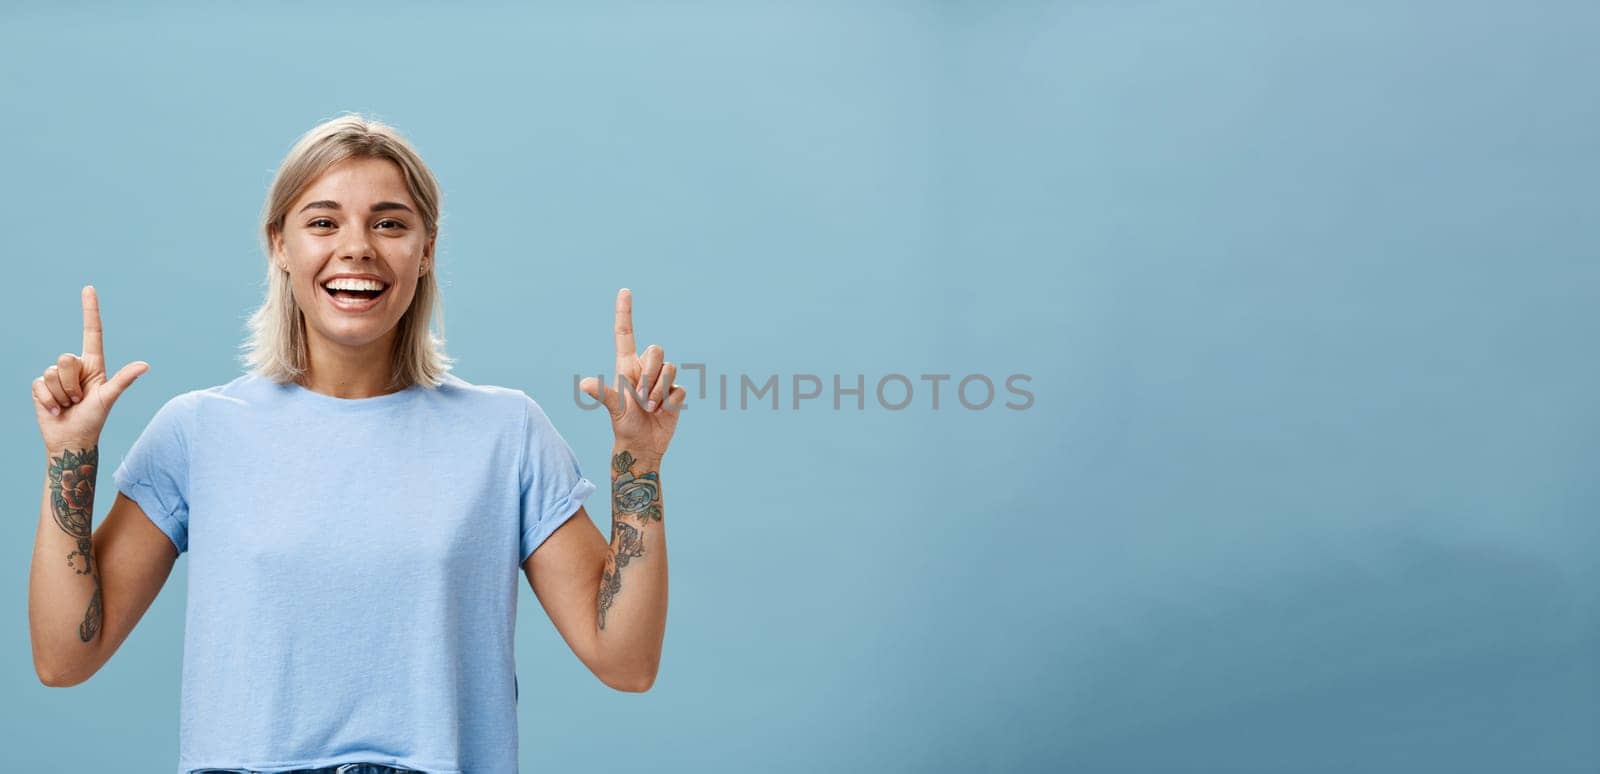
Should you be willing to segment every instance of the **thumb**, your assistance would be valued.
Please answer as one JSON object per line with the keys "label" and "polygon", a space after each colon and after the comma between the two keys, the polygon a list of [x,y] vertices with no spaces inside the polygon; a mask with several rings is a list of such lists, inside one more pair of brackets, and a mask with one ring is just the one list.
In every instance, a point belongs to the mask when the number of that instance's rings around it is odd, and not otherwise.
{"label": "thumb", "polygon": [[122,367],[111,379],[106,382],[106,387],[108,391],[107,401],[108,405],[113,402],[140,376],[147,372],[149,368],[149,364],[143,361],[136,361]]}
{"label": "thumb", "polygon": [[600,378],[588,377],[580,381],[578,386],[580,391],[604,405],[613,418],[619,414],[618,403],[618,396],[616,391],[608,388]]}

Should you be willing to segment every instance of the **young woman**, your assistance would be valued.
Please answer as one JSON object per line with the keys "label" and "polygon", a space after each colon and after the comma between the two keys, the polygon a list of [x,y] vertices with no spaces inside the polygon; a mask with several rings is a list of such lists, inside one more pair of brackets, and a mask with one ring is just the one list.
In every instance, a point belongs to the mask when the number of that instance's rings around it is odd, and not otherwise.
{"label": "young woman", "polygon": [[149,366],[137,360],[108,377],[96,290],[83,288],[83,352],[63,355],[33,382],[33,399],[49,462],[28,590],[34,668],[46,686],[73,686],[93,676],[123,642],[163,585],[180,553],[190,552],[178,771],[483,774],[518,770],[513,642],[519,567],[568,646],[602,682],[621,691],[645,691],[652,685],[661,656],[668,593],[660,467],[686,395],[659,345],[636,351],[629,290],[615,302],[616,383],[586,378],[579,388],[608,407],[615,439],[611,461],[612,529],[609,545],[582,505],[595,488],[539,404],[521,390],[469,383],[454,375],[429,323],[439,295],[434,273],[440,197],[437,181],[409,144],[389,126],[348,115],[314,127],[290,150],[271,186],[263,217],[268,283],[265,302],[252,318],[243,374],[228,383],[177,395],[160,408],[113,474],[118,494],[99,529],[91,530],[100,433],[114,402]]}

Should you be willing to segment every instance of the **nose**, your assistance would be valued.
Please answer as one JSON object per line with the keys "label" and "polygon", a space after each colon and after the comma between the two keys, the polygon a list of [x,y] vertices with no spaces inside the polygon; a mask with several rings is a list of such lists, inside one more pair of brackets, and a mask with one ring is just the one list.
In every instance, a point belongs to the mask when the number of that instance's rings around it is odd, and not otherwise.
{"label": "nose", "polygon": [[347,229],[348,237],[339,244],[337,256],[342,260],[369,261],[373,259],[373,251],[370,239],[365,229]]}

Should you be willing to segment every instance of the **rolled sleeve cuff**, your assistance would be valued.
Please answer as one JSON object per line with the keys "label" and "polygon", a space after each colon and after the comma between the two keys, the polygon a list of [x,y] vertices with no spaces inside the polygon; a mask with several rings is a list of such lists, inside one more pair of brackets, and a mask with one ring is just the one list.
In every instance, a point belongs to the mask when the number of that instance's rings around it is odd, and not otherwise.
{"label": "rolled sleeve cuff", "polygon": [[184,522],[175,513],[162,503],[156,489],[147,482],[127,480],[118,480],[118,490],[136,502],[147,516],[169,539],[180,554],[187,550],[187,531]]}
{"label": "rolled sleeve cuff", "polygon": [[522,536],[522,554],[518,564],[526,562],[527,558],[558,528],[574,515],[589,495],[597,489],[596,485],[585,477],[581,477],[566,496],[550,507],[540,520],[527,529]]}

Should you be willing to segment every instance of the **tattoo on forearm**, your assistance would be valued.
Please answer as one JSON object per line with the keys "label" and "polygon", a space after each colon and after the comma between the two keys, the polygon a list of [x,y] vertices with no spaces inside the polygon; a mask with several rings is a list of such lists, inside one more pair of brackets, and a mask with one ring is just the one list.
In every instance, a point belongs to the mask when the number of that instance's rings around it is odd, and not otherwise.
{"label": "tattoo on forearm", "polygon": [[620,519],[631,517],[646,521],[662,521],[662,513],[658,471],[651,470],[636,476],[631,470],[637,461],[628,451],[622,451],[613,457],[613,490],[612,555],[608,557],[602,578],[597,602],[599,628],[604,629],[608,611],[621,589],[621,572],[630,560],[644,555],[645,549],[642,532],[635,526]]}
{"label": "tattoo on forearm", "polygon": [[98,572],[94,576],[95,590],[86,610],[84,621],[79,626],[80,641],[89,642],[95,638],[101,627],[103,618],[102,603],[102,594]]}
{"label": "tattoo on forearm", "polygon": [[613,520],[613,538],[614,552],[612,556],[608,557],[599,592],[598,607],[598,626],[604,630],[608,611],[621,588],[621,571],[632,558],[642,556],[644,552],[643,538],[638,529],[626,523]]}
{"label": "tattoo on forearm", "polygon": [[101,583],[97,565],[92,555],[92,514],[98,463],[98,446],[75,451],[69,449],[50,460],[48,471],[52,513],[58,526],[77,543],[77,548],[67,556],[67,563],[78,575],[89,574],[93,581],[94,591],[79,627],[79,638],[86,643],[93,640],[100,630],[103,618]]}
{"label": "tattoo on forearm", "polygon": [[662,516],[659,489],[659,474],[655,471],[648,471],[637,477],[630,471],[636,460],[629,452],[623,451],[614,456],[613,464],[614,470],[613,480],[614,515],[631,515],[660,522]]}

